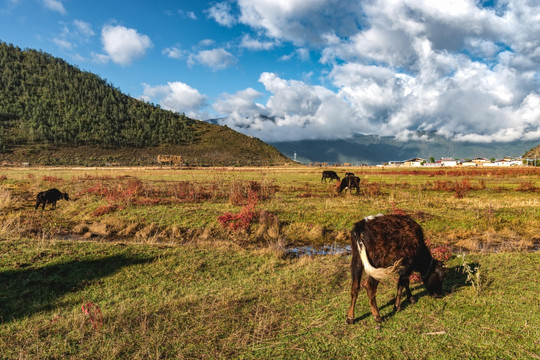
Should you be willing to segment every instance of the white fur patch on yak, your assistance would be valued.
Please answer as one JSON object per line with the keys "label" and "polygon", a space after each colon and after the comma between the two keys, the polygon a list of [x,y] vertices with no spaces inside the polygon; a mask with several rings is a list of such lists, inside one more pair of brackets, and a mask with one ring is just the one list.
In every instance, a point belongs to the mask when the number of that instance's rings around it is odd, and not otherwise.
{"label": "white fur patch on yak", "polygon": [[362,242],[358,241],[357,244],[361,260],[365,271],[367,275],[372,277],[379,281],[387,280],[392,278],[394,274],[398,273],[402,267],[400,266],[403,259],[398,260],[391,266],[384,268],[375,268],[369,261],[365,247],[365,246]]}
{"label": "white fur patch on yak", "polygon": [[375,215],[371,215],[364,217],[365,222],[373,220],[378,217],[384,216],[385,215],[378,213],[380,214]]}

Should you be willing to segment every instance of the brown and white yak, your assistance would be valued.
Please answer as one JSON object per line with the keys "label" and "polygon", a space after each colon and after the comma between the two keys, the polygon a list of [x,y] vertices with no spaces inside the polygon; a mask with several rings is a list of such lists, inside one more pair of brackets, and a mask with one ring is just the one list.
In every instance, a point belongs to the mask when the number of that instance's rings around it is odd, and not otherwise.
{"label": "brown and white yak", "polygon": [[[347,315],[347,323],[351,325],[354,321],[354,310],[360,286],[365,287],[373,316],[376,322],[382,322],[376,302],[376,291],[379,281],[393,278],[398,275],[397,292],[393,311],[399,311],[401,307],[402,292],[405,287],[408,300],[412,303],[416,302],[409,288],[409,277],[413,271],[418,271],[429,293],[435,297],[440,297],[442,293],[442,281],[446,273],[446,269],[440,261],[434,259],[424,241],[423,231],[419,224],[406,215],[378,215],[367,217],[355,224],[351,233],[351,247],[352,253],[351,272],[352,276],[351,303]],[[362,271],[366,272],[367,278],[361,285]]]}

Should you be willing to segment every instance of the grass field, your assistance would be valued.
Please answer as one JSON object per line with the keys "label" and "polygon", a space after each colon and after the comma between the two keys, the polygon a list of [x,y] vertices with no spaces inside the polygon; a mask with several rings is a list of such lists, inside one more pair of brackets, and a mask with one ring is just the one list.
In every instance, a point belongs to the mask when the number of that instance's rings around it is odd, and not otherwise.
{"label": "grass field", "polygon": [[[357,308],[358,323],[345,325],[345,314],[349,300],[348,256],[325,256],[284,259],[267,250],[244,250],[227,243],[170,246],[85,242],[15,240],[2,241],[3,255],[0,260],[1,307],[0,344],[3,358],[123,358],[138,359],[161,358],[298,358],[303,359],[326,358],[432,359],[479,358],[523,359],[538,358],[540,346],[539,293],[540,287],[536,277],[540,266],[540,259],[536,253],[509,253],[470,255],[465,259],[483,273],[482,289],[476,292],[460,271],[460,259],[454,258],[449,261],[450,274],[445,284],[446,297],[439,299],[431,299],[420,285],[412,287],[419,301],[396,314],[391,313],[394,284],[380,286],[378,299],[385,322],[379,330],[375,327],[365,295],[360,296]],[[102,318],[91,312],[95,323],[82,311],[81,306],[90,302],[99,307]]]}
{"label": "grass field", "polygon": [[[456,170],[351,169],[363,180],[360,195],[335,194],[335,184],[320,183],[320,169],[307,168],[147,169],[32,168],[0,170],[0,339],[1,358],[296,358],[415,358],[470,358],[535,359],[540,358],[540,285],[538,281],[540,210],[540,172],[535,168]],[[449,246],[454,254],[447,263],[449,270],[443,299],[432,299],[418,283],[411,287],[419,303],[405,305],[401,313],[392,313],[394,283],[380,285],[377,298],[384,321],[381,328],[375,327],[364,292],[358,299],[356,324],[347,327],[345,320],[350,288],[349,267],[350,255],[286,257],[287,248],[304,245],[348,244],[348,232],[355,222],[370,214],[396,212],[408,213],[422,225],[433,246]],[[35,193],[53,186],[69,193],[73,201],[59,201],[56,210],[34,210]],[[346,170],[336,169],[341,176]]]}

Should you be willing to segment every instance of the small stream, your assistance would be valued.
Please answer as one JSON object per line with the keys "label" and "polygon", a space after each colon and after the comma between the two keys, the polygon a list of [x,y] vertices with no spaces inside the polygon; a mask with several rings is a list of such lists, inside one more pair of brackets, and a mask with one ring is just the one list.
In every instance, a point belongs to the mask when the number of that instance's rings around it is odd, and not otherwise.
{"label": "small stream", "polygon": [[320,255],[337,255],[344,254],[346,255],[351,253],[351,245],[344,245],[334,244],[332,245],[325,245],[316,247],[314,246],[303,246],[293,247],[286,250],[286,256],[293,257],[309,256]]}
{"label": "small stream", "polygon": [[[346,245],[332,244],[334,245],[311,246],[307,245],[305,246],[301,246],[293,247],[286,249],[285,253],[287,257],[293,257],[293,258],[305,256],[326,255],[351,255],[351,245]],[[540,251],[540,244],[535,244],[533,247],[524,251],[535,253]],[[484,249],[479,252],[492,252],[490,253],[498,252],[496,249]],[[454,249],[455,254],[462,252],[468,253],[469,252],[463,249],[456,250]]]}

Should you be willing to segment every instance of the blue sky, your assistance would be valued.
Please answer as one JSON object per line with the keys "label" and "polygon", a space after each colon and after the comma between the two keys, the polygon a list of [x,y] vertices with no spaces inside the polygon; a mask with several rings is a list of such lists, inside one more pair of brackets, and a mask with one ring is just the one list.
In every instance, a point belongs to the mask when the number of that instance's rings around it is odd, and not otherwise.
{"label": "blue sky", "polygon": [[416,134],[416,130],[433,130],[455,141],[491,142],[540,139],[540,3],[535,0],[479,1],[469,0],[436,1],[424,0],[383,1],[314,0],[140,1],[3,0],[0,4],[0,40],[25,48],[40,49],[100,76],[130,95],[201,120],[220,118],[220,123],[268,141],[343,138],[355,133],[389,135],[405,139]]}

